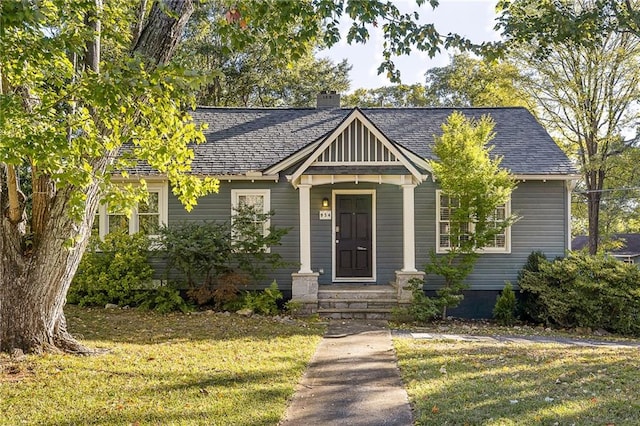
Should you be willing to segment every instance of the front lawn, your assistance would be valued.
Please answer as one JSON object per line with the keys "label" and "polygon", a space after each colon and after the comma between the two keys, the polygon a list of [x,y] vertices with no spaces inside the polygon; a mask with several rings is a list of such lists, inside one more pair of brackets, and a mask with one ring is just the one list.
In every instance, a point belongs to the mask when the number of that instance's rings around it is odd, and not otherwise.
{"label": "front lawn", "polygon": [[556,344],[516,344],[435,340],[416,340],[399,336],[394,341],[404,382],[414,409],[416,425],[640,425],[640,348],[579,347]]}
{"label": "front lawn", "polygon": [[29,356],[19,362],[9,361],[8,357],[0,354],[0,425],[160,424],[191,425],[275,425],[280,420],[297,383],[321,338],[323,327],[296,321],[280,321],[268,318],[253,318],[211,313],[161,315],[133,310],[84,309],[71,306],[66,308],[70,331],[89,346],[109,348],[110,352],[101,356],[83,357],[57,355]]}

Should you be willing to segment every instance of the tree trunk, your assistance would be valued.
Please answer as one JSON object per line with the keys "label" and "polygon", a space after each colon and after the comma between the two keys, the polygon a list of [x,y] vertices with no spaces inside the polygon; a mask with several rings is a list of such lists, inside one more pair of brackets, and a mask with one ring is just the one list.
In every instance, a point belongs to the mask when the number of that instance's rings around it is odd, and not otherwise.
{"label": "tree trunk", "polygon": [[598,192],[593,192],[588,194],[587,198],[588,206],[588,240],[589,254],[594,255],[597,253],[599,242],[599,215],[601,194]]}
{"label": "tree trunk", "polygon": [[[59,191],[54,198],[50,200],[50,217],[44,230],[39,236],[38,242],[33,248],[28,245],[17,226],[5,217],[2,218],[2,237],[0,241],[0,253],[2,260],[0,267],[0,352],[10,352],[17,349],[27,352],[37,353],[60,350],[65,352],[84,353],[90,352],[68,334],[63,312],[67,291],[87,244],[93,219],[93,213],[98,204],[99,197],[97,184],[93,184],[87,192],[87,202],[84,221],[78,225],[66,214],[65,209],[68,191]],[[67,239],[73,237],[77,241],[72,250],[68,248]]]}
{"label": "tree trunk", "polygon": [[594,255],[597,253],[599,244],[599,217],[602,194],[602,190],[604,186],[605,172],[604,170],[594,170],[596,171],[591,171],[586,174],[587,189],[588,225],[588,242],[589,254]]}
{"label": "tree trunk", "polygon": [[[24,234],[24,228],[10,220],[8,212],[7,175],[5,167],[0,169],[0,352],[11,352],[19,349],[24,352],[41,353],[47,351],[59,351],[85,354],[93,352],[76,341],[67,331],[63,309],[70,284],[86,248],[100,195],[100,183],[96,181],[83,190],[71,187],[60,189],[46,186],[53,183],[45,176],[39,176],[33,183],[45,193],[33,201],[37,205],[35,223],[32,219],[33,230],[38,232],[31,237]],[[193,10],[192,0],[157,0],[143,28],[133,52],[145,56],[149,68],[169,61]],[[72,191],[81,191],[87,196],[83,219],[78,223],[74,222],[68,214],[66,206],[71,197]],[[103,170],[110,158],[110,152],[105,152],[103,158],[96,160],[94,166],[97,171]],[[89,65],[97,67],[97,57],[92,57]],[[93,46],[91,54],[99,55],[99,50]],[[96,4],[100,5],[102,1],[96,0]]]}

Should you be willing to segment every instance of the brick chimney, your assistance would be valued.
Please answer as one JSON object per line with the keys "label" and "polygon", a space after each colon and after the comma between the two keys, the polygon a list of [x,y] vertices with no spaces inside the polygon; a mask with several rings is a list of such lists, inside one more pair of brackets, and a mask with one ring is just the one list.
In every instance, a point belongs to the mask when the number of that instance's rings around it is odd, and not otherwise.
{"label": "brick chimney", "polygon": [[321,91],[317,96],[317,108],[340,108],[340,94],[336,93],[336,91]]}

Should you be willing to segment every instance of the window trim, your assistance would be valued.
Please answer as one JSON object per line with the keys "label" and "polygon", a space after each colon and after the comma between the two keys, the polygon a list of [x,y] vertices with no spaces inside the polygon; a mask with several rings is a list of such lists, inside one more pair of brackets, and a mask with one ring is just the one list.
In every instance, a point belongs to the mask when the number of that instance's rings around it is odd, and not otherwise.
{"label": "window trim", "polygon": [[[440,217],[441,205],[441,198],[444,192],[440,189],[436,189],[436,209],[435,226],[436,230],[435,234],[436,236],[435,241],[436,249],[436,253],[441,254],[449,253],[450,248],[440,246],[440,223],[442,222]],[[511,254],[511,230],[512,226],[508,226],[505,230],[505,247],[485,247],[476,249],[476,252],[481,253]],[[505,205],[505,217],[509,217],[511,214],[511,198],[510,196]]]}
{"label": "window trim", "polygon": [[[160,226],[167,225],[168,221],[168,182],[147,182],[147,190],[150,192],[158,192],[158,202],[159,224]],[[106,203],[99,206],[98,218],[99,222],[99,235],[102,240],[108,234],[107,230],[108,220],[108,211]],[[132,213],[129,219],[129,235],[136,234],[139,230],[139,218],[137,206],[132,209]],[[149,237],[153,238],[157,238],[158,234],[150,234]]]}
{"label": "window trim", "polygon": [[[271,211],[270,189],[258,189],[249,188],[245,189],[231,189],[231,219],[237,214],[236,209],[239,205],[239,197],[244,196],[259,195],[263,197],[263,213],[267,213]],[[268,235],[271,224],[270,218],[263,223],[264,231],[264,236]],[[266,246],[266,252],[270,252],[271,248]]]}

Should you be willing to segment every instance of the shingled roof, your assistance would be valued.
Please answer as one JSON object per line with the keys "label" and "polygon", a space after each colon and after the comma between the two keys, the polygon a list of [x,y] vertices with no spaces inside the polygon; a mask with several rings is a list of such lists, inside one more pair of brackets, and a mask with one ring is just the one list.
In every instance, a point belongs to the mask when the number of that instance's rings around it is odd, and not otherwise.
{"label": "shingled roof", "polygon": [[[199,107],[191,114],[197,123],[207,123],[209,128],[205,131],[206,143],[194,147],[195,157],[192,166],[194,173],[212,175],[236,175],[262,171],[297,152],[310,144],[323,138],[337,127],[354,110],[335,108],[305,109],[272,109]],[[392,141],[427,159],[435,158],[430,149],[435,136],[442,133],[441,126],[453,111],[459,111],[469,117],[478,118],[484,115],[490,115],[495,122],[494,154],[505,157],[501,165],[517,175],[568,175],[576,173],[570,162],[544,129],[525,108],[364,108],[360,111]]]}
{"label": "shingled roof", "polygon": [[[624,233],[626,234],[614,234],[612,237],[612,241],[616,241],[620,243],[619,247],[607,251],[614,256],[633,257],[640,256],[640,234]],[[578,236],[573,239],[571,248],[574,250],[581,250],[586,248],[588,244],[588,236]]]}

